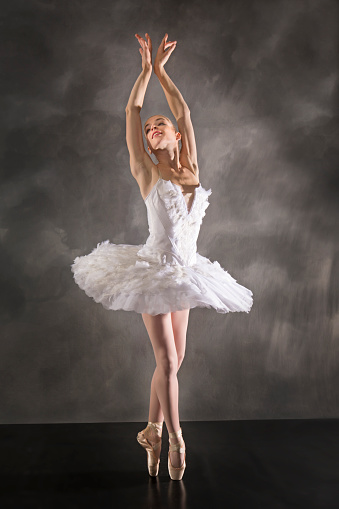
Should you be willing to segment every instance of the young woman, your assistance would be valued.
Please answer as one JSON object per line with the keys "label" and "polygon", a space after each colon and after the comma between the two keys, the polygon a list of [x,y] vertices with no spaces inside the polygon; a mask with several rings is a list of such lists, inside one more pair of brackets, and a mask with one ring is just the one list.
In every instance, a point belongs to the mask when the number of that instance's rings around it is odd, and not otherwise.
{"label": "young woman", "polygon": [[[142,59],[142,70],[133,87],[126,108],[126,139],[130,157],[130,169],[139,186],[141,195],[146,206],[150,235],[144,245],[114,245],[107,240],[101,243],[88,255],[76,258],[72,266],[75,281],[88,295],[108,309],[114,310],[121,309],[137,312],[141,314],[154,351],[156,365],[151,384],[148,424],[145,429],[138,433],[137,439],[147,452],[148,471],[151,476],[158,476],[160,457],[162,429],[164,419],[169,435],[168,470],[172,480],[182,479],[186,466],[186,450],[179,418],[177,373],[185,354],[186,336],[190,308],[199,307],[215,308],[218,313],[241,311],[249,312],[253,304],[252,291],[242,286],[216,262],[212,262],[198,253],[196,243],[211,191],[203,188],[200,183],[195,138],[189,109],[183,97],[163,68],[176,46],[176,41],[167,42],[168,34],[165,35],[158,49],[154,64],[154,71],[159,80],[179,129],[163,114],[154,115],[148,118],[142,127],[140,115],[148,83],[152,73],[152,43],[147,33],[145,40],[136,34]],[[154,163],[148,154],[154,154],[159,164]],[[144,148],[143,133],[146,139],[148,155]]]}

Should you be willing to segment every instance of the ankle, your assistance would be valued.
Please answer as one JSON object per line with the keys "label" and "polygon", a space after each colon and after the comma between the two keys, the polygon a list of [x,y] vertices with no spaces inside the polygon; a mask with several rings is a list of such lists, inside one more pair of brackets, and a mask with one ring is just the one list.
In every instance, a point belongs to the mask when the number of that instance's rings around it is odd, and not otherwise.
{"label": "ankle", "polygon": [[169,433],[169,440],[170,444],[177,444],[183,442],[182,431],[181,427],[180,426],[179,430],[172,432]]}
{"label": "ankle", "polygon": [[180,426],[179,429],[177,431],[169,432],[168,435],[170,440],[173,439],[180,438],[182,435],[182,429]]}
{"label": "ankle", "polygon": [[149,434],[155,437],[160,437],[160,439],[162,435],[163,423],[164,422],[156,422],[148,421],[148,423],[146,429]]}

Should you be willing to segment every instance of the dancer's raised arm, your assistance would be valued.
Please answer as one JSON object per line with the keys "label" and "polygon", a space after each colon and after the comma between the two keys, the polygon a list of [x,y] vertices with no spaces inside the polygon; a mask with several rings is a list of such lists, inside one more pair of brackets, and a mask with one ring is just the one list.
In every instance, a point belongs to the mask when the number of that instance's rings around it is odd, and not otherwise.
{"label": "dancer's raised arm", "polygon": [[153,164],[152,160],[145,150],[143,140],[143,132],[141,122],[140,113],[143,103],[146,91],[152,72],[152,45],[148,34],[145,34],[147,38],[147,42],[142,39],[138,34],[135,34],[141,46],[139,50],[142,56],[142,70],[133,87],[126,107],[126,141],[130,156],[130,165],[132,174],[136,178],[140,172],[150,171],[151,174],[151,168]]}
{"label": "dancer's raised arm", "polygon": [[194,131],[189,108],[182,95],[165,70],[164,66],[176,46],[176,41],[166,43],[168,34],[166,33],[158,49],[154,64],[154,70],[164,91],[168,104],[176,120],[181,136],[182,147],[180,153],[180,161],[183,166],[194,169],[197,176],[199,171],[198,168],[196,143]]}

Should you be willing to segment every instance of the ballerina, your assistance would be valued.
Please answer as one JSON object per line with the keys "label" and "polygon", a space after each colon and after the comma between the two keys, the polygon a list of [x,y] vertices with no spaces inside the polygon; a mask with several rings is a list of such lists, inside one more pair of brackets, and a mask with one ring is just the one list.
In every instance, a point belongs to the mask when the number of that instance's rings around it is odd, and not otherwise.
{"label": "ballerina", "polygon": [[[154,63],[154,72],[158,78],[178,127],[166,116],[159,114],[149,117],[142,128],[140,115],[146,91],[152,72],[152,41],[146,32],[146,40],[135,34],[140,46],[139,50],[142,57],[142,70],[133,87],[126,108],[126,140],[129,152],[131,173],[137,182],[146,207],[150,234],[144,245],[116,245],[107,240],[99,244],[90,254],[76,258],[72,266],[75,281],[87,294],[107,309],[114,310],[121,309],[140,313],[152,345],[156,363],[151,385],[148,424],[137,436],[137,440],[147,452],[148,473],[152,476],[158,476],[159,469],[163,422],[165,421],[169,436],[168,469],[171,480],[182,480],[186,466],[186,448],[180,423],[178,402],[179,390],[177,374],[185,354],[187,329],[190,309],[196,307],[214,308],[219,313],[242,311],[249,313],[253,302],[252,291],[239,284],[217,261],[213,262],[198,253],[196,243],[211,191],[203,188],[200,182],[195,137],[189,108],[178,89],[165,71],[165,65],[176,46],[176,41],[167,41],[168,34],[161,40]],[[149,154],[154,154],[159,164],[154,163]],[[146,139],[148,154],[144,148],[143,135]]]}

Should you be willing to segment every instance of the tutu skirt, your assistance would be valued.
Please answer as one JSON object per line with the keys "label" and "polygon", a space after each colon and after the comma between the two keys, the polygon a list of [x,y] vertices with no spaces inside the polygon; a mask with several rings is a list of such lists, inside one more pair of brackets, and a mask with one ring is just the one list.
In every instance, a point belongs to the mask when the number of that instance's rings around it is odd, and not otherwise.
{"label": "tutu skirt", "polygon": [[154,315],[167,313],[188,308],[202,307],[213,308],[219,313],[236,312],[249,312],[253,304],[252,291],[241,285],[216,261],[212,262],[207,258],[196,252],[196,262],[192,265],[188,266],[177,264],[161,263],[157,260],[143,259],[138,254],[144,245],[112,244],[107,240],[100,243],[88,255],[76,257],[71,267],[76,284],[90,297],[96,302],[102,304],[105,309],[132,311]]}

